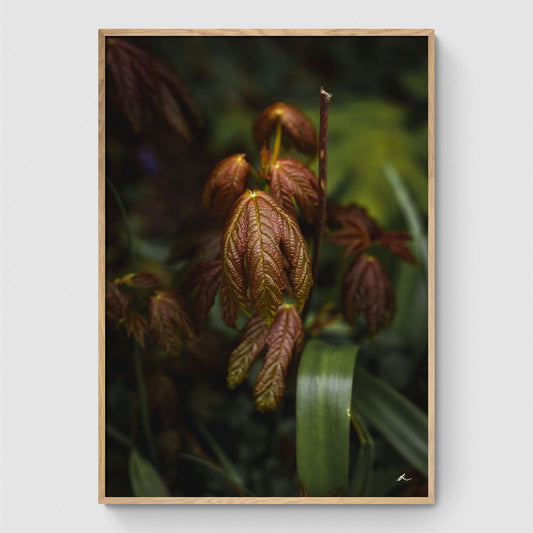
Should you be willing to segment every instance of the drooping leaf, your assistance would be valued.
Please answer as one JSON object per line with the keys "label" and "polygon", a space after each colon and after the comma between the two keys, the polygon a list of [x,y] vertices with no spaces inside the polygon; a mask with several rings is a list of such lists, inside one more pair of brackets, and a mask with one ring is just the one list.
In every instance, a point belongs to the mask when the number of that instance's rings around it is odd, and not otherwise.
{"label": "drooping leaf", "polygon": [[134,449],[130,453],[128,466],[129,478],[132,492],[135,497],[166,497],[170,496],[169,491],[155,467],[149,461],[143,457]]}
{"label": "drooping leaf", "polygon": [[187,139],[191,138],[191,131],[198,127],[200,122],[198,109],[192,97],[182,83],[177,74],[152,55],[120,38],[112,38],[107,40],[106,47],[106,58],[116,90],[118,100],[126,117],[134,130],[138,132],[146,128],[151,122],[147,114],[150,113],[166,124],[180,135]]}
{"label": "drooping leaf", "polygon": [[303,347],[305,338],[302,321],[295,307],[283,305],[279,310],[269,329],[266,341],[268,348],[263,364],[256,379],[254,390],[255,403],[259,411],[275,410],[283,398],[285,390],[285,382],[289,365],[293,357],[300,353]]}
{"label": "drooping leaf", "polygon": [[268,176],[268,180],[270,184],[272,197],[283,207],[288,214],[296,218],[296,212],[294,201],[298,204],[303,218],[310,223],[316,218],[318,212],[319,194],[319,187],[317,179],[313,172],[307,166],[297,159],[279,159],[270,166]]}
{"label": "drooping leaf", "polygon": [[222,240],[223,273],[228,290],[242,310],[248,314],[248,289],[252,307],[267,323],[271,323],[281,303],[284,287],[283,252],[289,264],[289,277],[296,296],[299,310],[303,308],[312,284],[311,264],[307,245],[295,220],[291,217],[265,192],[247,190],[235,203],[226,224]]}
{"label": "drooping leaf", "polygon": [[220,259],[202,261],[195,266],[191,274],[191,286],[196,287],[194,307],[195,313],[199,320],[203,322],[214,303],[216,294],[222,281],[222,263]]}
{"label": "drooping leaf", "polygon": [[192,339],[194,334],[190,318],[184,310],[179,297],[176,291],[172,289],[157,289],[154,295],[150,298],[149,309],[149,319],[150,330],[156,343],[160,349],[172,355],[180,355],[183,343],[182,337]]}
{"label": "drooping leaf", "polygon": [[313,339],[307,343],[300,360],[298,371],[296,401],[296,449],[298,476],[301,484],[310,496],[324,496],[342,487],[349,488],[349,471],[350,409],[352,398],[352,389],[354,370],[358,348],[354,345],[334,346]]}
{"label": "drooping leaf", "polygon": [[382,232],[375,220],[367,214],[366,209],[356,204],[351,204],[347,206],[334,205],[328,206],[328,227],[333,230],[329,237],[330,242],[346,247],[345,252],[345,256],[363,251],[370,246],[371,242],[380,236]]}
{"label": "drooping leaf", "polygon": [[136,312],[129,312],[125,322],[125,326],[128,337],[134,336],[133,337],[144,350],[145,347],[145,336],[149,335],[149,330],[148,325],[146,320],[143,316]]}
{"label": "drooping leaf", "polygon": [[228,386],[233,389],[245,379],[253,364],[264,348],[268,346],[264,361],[255,382],[254,395],[257,408],[260,412],[276,409],[284,395],[287,370],[292,358],[302,350],[304,341],[304,333],[302,321],[294,305],[281,305],[278,310],[273,322],[269,325],[258,315],[251,318],[243,330],[241,342],[231,354],[228,370]]}
{"label": "drooping leaf", "polygon": [[246,154],[236,154],[220,161],[211,173],[203,191],[203,201],[205,206],[208,210],[212,210],[222,216],[226,215],[235,201],[246,189],[246,182],[251,172],[251,168],[249,164],[246,160]]}
{"label": "drooping leaf", "polygon": [[329,236],[329,241],[335,244],[345,247],[344,256],[346,256],[366,250],[371,244],[371,240],[367,230],[361,221],[353,220],[345,227],[336,231]]}
{"label": "drooping leaf", "polygon": [[221,284],[220,293],[222,309],[222,316],[225,323],[230,327],[235,328],[237,319],[238,308],[229,291],[226,284],[226,281],[222,277]]}
{"label": "drooping leaf", "polygon": [[355,258],[348,268],[343,279],[343,312],[348,322],[354,324],[361,313],[364,313],[371,337],[389,323],[395,311],[395,302],[393,288],[382,265],[375,257],[365,254],[361,254]]}
{"label": "drooping leaf", "polygon": [[288,272],[289,280],[295,297],[297,301],[297,311],[301,313],[309,294],[313,281],[309,253],[306,241],[303,238],[297,223],[292,217],[286,216],[282,218],[282,223],[281,245],[289,265]]}
{"label": "drooping leaf", "polygon": [[139,272],[137,273],[131,273],[126,275],[121,278],[116,279],[115,282],[118,285],[123,285],[134,288],[150,288],[160,286],[160,282],[157,277],[153,274],[148,272]]}
{"label": "drooping leaf", "polygon": [[380,244],[405,261],[412,264],[416,264],[416,260],[409,246],[409,242],[412,241],[412,237],[408,233],[402,232],[391,231],[382,234],[379,239]]}
{"label": "drooping leaf", "polygon": [[264,348],[268,334],[269,327],[261,316],[255,314],[247,323],[242,333],[241,342],[232,353],[229,360],[227,382],[230,389],[233,389],[241,383],[246,377],[251,367]]}
{"label": "drooping leaf", "polygon": [[358,368],[355,372],[355,383],[352,400],[355,407],[372,426],[376,428],[398,453],[412,466],[427,477],[428,473],[428,417],[423,411],[397,391],[378,378],[374,377],[362,368]]}
{"label": "drooping leaf", "polygon": [[106,283],[106,318],[115,324],[115,326],[119,326],[125,322],[129,314],[129,308],[132,297],[124,292],[114,283],[107,280]]}
{"label": "drooping leaf", "polygon": [[198,263],[193,269],[191,276],[190,287],[195,288],[195,298],[194,307],[195,313],[199,320],[203,322],[214,303],[217,292],[220,288],[223,321],[230,327],[235,327],[237,316],[237,307],[234,301],[231,297],[226,286],[222,271],[222,262],[220,258],[210,260],[205,260]]}
{"label": "drooping leaf", "polygon": [[310,120],[296,108],[288,104],[278,102],[266,108],[257,118],[253,127],[253,136],[255,141],[258,146],[262,146],[265,141],[268,141],[276,126],[279,120],[281,123],[282,129],[288,134],[298,151],[312,156],[316,154],[318,142],[315,130]]}

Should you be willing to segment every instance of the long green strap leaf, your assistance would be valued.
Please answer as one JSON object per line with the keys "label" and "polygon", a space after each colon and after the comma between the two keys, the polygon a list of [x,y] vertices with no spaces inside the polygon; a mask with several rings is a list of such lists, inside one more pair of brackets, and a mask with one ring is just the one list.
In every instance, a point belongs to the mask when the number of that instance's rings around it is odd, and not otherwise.
{"label": "long green strap leaf", "polygon": [[374,427],[405,460],[418,471],[428,477],[428,421],[425,413],[402,395],[378,378],[372,376],[362,368],[358,368],[355,372],[355,385],[353,389],[353,406],[365,419],[370,425]]}
{"label": "long green strap leaf", "polygon": [[348,487],[350,419],[353,377],[358,347],[354,345],[332,346],[316,340],[308,342],[302,354],[298,372],[296,407],[296,447],[298,472],[300,483],[311,496],[324,496],[342,487]]}
{"label": "long green strap leaf", "polygon": [[427,286],[428,268],[428,255],[427,230],[423,228],[418,209],[401,177],[393,166],[389,165],[385,165],[383,169],[385,175],[389,183],[395,194],[401,209],[406,219],[409,230],[414,238],[416,250],[416,256],[418,260]]}
{"label": "long green strap leaf", "polygon": [[143,458],[134,448],[130,453],[128,469],[129,473],[130,482],[134,496],[141,497],[163,497],[170,496],[168,489],[154,466],[148,460]]}

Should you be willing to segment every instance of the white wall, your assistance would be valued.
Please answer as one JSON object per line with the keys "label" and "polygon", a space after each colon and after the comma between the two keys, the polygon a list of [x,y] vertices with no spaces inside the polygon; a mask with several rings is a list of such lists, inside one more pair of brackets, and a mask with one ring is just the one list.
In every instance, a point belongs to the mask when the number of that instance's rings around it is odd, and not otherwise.
{"label": "white wall", "polygon": [[[531,339],[533,312],[531,206],[533,194],[531,12],[526,1],[370,1],[309,0],[289,9],[287,1],[269,0],[260,4],[249,1],[192,2],[128,1],[4,0],[1,10],[2,175],[1,244],[2,293],[0,436],[0,530],[9,533],[47,531],[61,532],[222,531],[317,531],[334,529],[370,532],[531,531],[532,473],[530,380],[533,373]],[[436,506],[250,507],[104,507],[97,504],[97,34],[98,27],[216,27],[275,27],[436,28],[437,96],[437,500]]]}

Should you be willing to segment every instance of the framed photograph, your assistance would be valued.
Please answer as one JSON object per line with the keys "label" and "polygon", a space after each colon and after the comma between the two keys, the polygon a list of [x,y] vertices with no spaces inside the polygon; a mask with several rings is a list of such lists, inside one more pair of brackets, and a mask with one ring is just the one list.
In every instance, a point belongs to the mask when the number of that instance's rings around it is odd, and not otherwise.
{"label": "framed photograph", "polygon": [[434,30],[99,30],[99,503],[432,504],[434,495]]}

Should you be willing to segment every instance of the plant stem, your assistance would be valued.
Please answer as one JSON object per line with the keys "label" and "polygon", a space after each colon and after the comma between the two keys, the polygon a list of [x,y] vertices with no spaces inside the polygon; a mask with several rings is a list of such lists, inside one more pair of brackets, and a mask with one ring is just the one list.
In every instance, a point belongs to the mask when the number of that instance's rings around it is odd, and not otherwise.
{"label": "plant stem", "polygon": [[[133,357],[134,369],[138,392],[140,407],[141,420],[144,434],[150,458],[157,467],[158,462],[153,438],[150,423],[148,406],[145,388],[141,354],[138,343],[134,340],[133,343]],[[106,183],[113,194],[118,205],[123,221],[127,235],[129,252],[132,270],[133,272],[137,272],[137,265],[133,245],[132,235],[128,219],[124,205],[117,190],[109,178],[106,177]]]}
{"label": "plant stem", "polygon": [[[320,114],[319,137],[319,175],[318,179],[319,183],[319,211],[315,228],[312,265],[313,287],[317,281],[320,254],[324,227],[325,226],[326,212],[327,171],[327,145],[328,131],[329,103],[332,95],[321,88],[320,93]],[[308,301],[310,302],[313,289],[312,286]],[[304,311],[304,316],[308,310],[309,304]]]}
{"label": "plant stem", "polygon": [[106,182],[114,197],[116,201],[122,217],[127,237],[129,254],[130,254],[130,259],[132,270],[132,272],[137,272],[137,265],[134,251],[133,246],[133,242],[132,235],[124,205],[119,194],[117,190],[109,178],[106,177]]}
{"label": "plant stem", "polygon": [[282,119],[278,118],[276,128],[276,133],[274,145],[271,158],[270,160],[269,167],[276,161],[278,157],[281,144],[282,131],[281,126],[281,120]]}
{"label": "plant stem", "polygon": [[148,448],[149,456],[156,467],[158,464],[157,456],[151,429],[148,404],[145,387],[141,354],[138,343],[134,341],[134,353],[133,355],[135,375],[137,384],[139,399],[141,419],[146,442]]}

